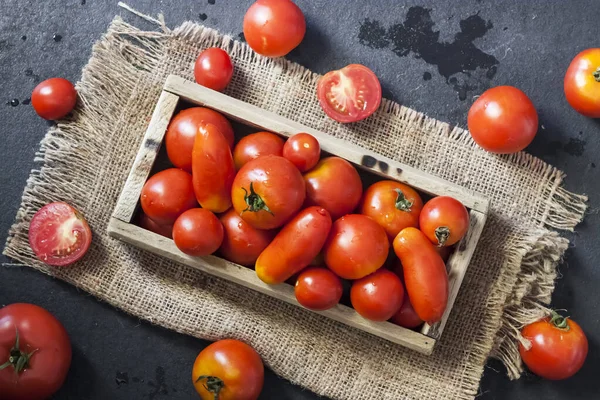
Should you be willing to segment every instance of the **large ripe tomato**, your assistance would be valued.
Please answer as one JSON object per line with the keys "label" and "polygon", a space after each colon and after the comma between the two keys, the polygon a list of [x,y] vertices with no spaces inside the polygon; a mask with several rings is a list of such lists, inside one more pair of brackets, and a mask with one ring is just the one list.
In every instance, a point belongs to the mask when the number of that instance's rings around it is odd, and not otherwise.
{"label": "large ripe tomato", "polygon": [[198,205],[194,196],[192,177],[188,172],[175,168],[171,168],[159,172],[149,178],[142,189],[140,201],[142,209],[146,215],[159,224],[167,225],[173,224],[177,217],[185,211]]}
{"label": "large ripe tomato", "polygon": [[538,126],[538,115],[533,104],[526,94],[514,87],[508,86],[498,86],[485,91],[472,105],[468,114],[468,128],[475,142],[484,149],[490,152],[501,154],[517,153],[527,147],[533,140],[536,134]]}
{"label": "large ripe tomato", "polygon": [[230,148],[233,148],[234,140],[234,134],[232,126],[224,116],[217,112],[207,108],[199,107],[193,107],[179,112],[170,122],[165,138],[165,142],[168,158],[176,167],[192,172],[192,153],[195,140],[201,125],[206,124],[213,124],[225,138]]}
{"label": "large ripe tomato", "polygon": [[389,242],[384,229],[369,217],[358,214],[350,214],[336,220],[333,224],[327,241],[323,250],[326,265],[341,278],[348,279],[360,279],[372,273],[381,267],[386,262],[389,251]]}
{"label": "large ripe tomato", "polygon": [[419,221],[419,217],[423,204],[421,198],[415,190],[408,186],[398,182],[389,180],[376,182],[365,191],[360,208],[360,213],[371,217],[385,229],[391,242],[401,230],[407,227],[418,227]]}
{"label": "large ripe tomato", "polygon": [[593,118],[600,118],[600,48],[590,48],[579,53],[572,61],[566,73],[564,80],[564,89],[567,100],[574,109],[583,115]]}
{"label": "large ripe tomato", "polygon": [[150,218],[144,213],[142,212],[139,218],[139,223],[140,227],[165,237],[172,238],[172,233],[173,225],[171,224],[162,225],[157,223]]}
{"label": "large ripe tomato", "polygon": [[306,205],[318,205],[324,207],[331,215],[334,220],[354,211],[359,203],[362,195],[362,182],[356,169],[347,161],[338,157],[329,157],[323,159],[312,169],[303,175],[306,183]]}
{"label": "large ripe tomato", "polygon": [[233,156],[236,169],[238,170],[249,161],[261,156],[270,155],[282,156],[284,141],[278,135],[268,132],[256,132],[242,138],[235,147],[233,152]]}
{"label": "large ripe tomato", "polygon": [[319,79],[317,90],[318,100],[325,113],[331,118],[342,123],[348,123],[362,120],[373,114],[378,108],[381,102],[382,94],[380,83],[376,75],[368,68],[359,64],[351,64],[339,70],[329,72]]}
{"label": "large ripe tomato", "polygon": [[211,344],[199,353],[194,363],[192,371],[192,381],[197,392],[203,400],[257,400],[264,384],[264,365],[258,353],[251,347],[245,343],[234,339],[224,339]]}
{"label": "large ripe tomato", "polygon": [[353,282],[351,290],[351,302],[354,309],[364,318],[375,321],[385,321],[389,319],[398,312],[404,300],[404,289],[402,283],[396,274],[386,269],[382,268],[367,276]]}
{"label": "large ripe tomato", "polygon": [[421,212],[419,222],[421,231],[427,236],[432,243],[439,246],[452,246],[464,237],[469,227],[469,215],[463,204],[454,198],[447,196],[440,196],[432,199],[426,203]]}
{"label": "large ripe tomato", "polygon": [[267,155],[253,160],[245,164],[236,175],[232,188],[231,194],[234,210],[248,223],[256,229],[272,229],[280,227],[290,220],[301,208],[306,195],[305,183],[298,169],[288,160],[280,156]]}
{"label": "large ripe tomato", "polygon": [[233,64],[229,55],[222,49],[213,47],[202,51],[195,62],[194,70],[194,74],[196,82],[201,85],[217,91],[222,91],[229,83],[233,74]]}
{"label": "large ripe tomato", "polygon": [[520,342],[519,351],[522,359],[530,370],[537,375],[546,379],[555,380],[567,379],[580,370],[584,363],[588,352],[588,341],[585,334],[577,323],[554,312],[551,317],[529,324],[522,329],[521,334],[531,345],[526,347]]}
{"label": "large ripe tomato", "polygon": [[313,136],[307,133],[299,133],[290,137],[285,143],[283,150],[283,156],[294,164],[302,172],[306,172],[315,166],[319,162],[321,150],[318,140]]}
{"label": "large ripe tomato", "polygon": [[92,232],[84,216],[68,204],[63,202],[55,202],[46,205],[36,212],[30,223],[28,237],[31,248],[37,257],[46,264],[56,266],[63,266],[74,263],[85,255],[91,243],[92,237]]}
{"label": "large ripe tomato", "polygon": [[254,228],[242,219],[233,208],[220,216],[220,220],[224,228],[224,237],[219,252],[223,258],[232,262],[249,267],[254,265],[259,255],[269,244],[273,239],[276,232],[272,230],[262,230]]}
{"label": "large ripe tomato", "polygon": [[72,111],[76,104],[77,100],[77,93],[75,88],[71,82],[63,78],[50,78],[38,84],[33,91],[31,99],[31,103],[37,114],[41,117],[47,120],[57,120],[63,118]]}
{"label": "large ripe tomato", "polygon": [[409,329],[413,329],[418,327],[424,323],[419,317],[415,311],[407,295],[405,299],[400,309],[391,317],[390,321],[395,324]]}
{"label": "large ripe tomato", "polygon": [[306,25],[304,15],[298,6],[289,0],[257,0],[247,11],[244,17],[243,26],[244,36],[248,44],[253,50],[259,54],[270,57],[279,57],[284,56],[300,44],[306,32]]}
{"label": "large ripe tomato", "polygon": [[67,375],[71,362],[72,350],[68,335],[64,327],[54,316],[44,309],[33,304],[15,303],[0,309],[0,398],[10,400],[46,400],[61,387]]}
{"label": "large ripe tomato", "polygon": [[309,309],[320,311],[326,310],[331,308],[338,304],[343,293],[343,287],[340,278],[330,270],[325,268],[313,266],[307,268],[301,272],[297,279],[294,290],[297,301],[303,306]]}
{"label": "large ripe tomato", "polygon": [[212,254],[221,246],[224,235],[224,228],[220,221],[212,212],[202,208],[194,208],[187,211],[180,215],[173,225],[173,239],[176,245],[182,252],[191,256],[206,256]]}

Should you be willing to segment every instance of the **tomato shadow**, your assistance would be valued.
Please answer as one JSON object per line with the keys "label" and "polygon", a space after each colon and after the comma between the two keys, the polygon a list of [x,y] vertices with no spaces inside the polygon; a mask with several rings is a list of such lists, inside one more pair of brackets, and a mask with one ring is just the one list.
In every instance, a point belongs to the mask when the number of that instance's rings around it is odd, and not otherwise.
{"label": "tomato shadow", "polygon": [[314,71],[322,74],[329,71],[332,65],[335,65],[330,40],[322,30],[320,26],[307,18],[307,27],[305,36],[301,44],[289,53],[286,58],[292,61],[300,64]]}
{"label": "tomato shadow", "polygon": [[95,384],[94,383],[97,373],[84,353],[72,342],[72,359],[70,368],[63,386],[49,399],[53,400],[75,398],[85,399],[89,398],[93,398]]}

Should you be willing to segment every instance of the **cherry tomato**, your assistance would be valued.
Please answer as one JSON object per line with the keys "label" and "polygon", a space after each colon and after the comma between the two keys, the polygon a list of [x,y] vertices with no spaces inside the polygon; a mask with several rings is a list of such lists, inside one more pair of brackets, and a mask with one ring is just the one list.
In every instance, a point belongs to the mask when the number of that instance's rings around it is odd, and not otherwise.
{"label": "cherry tomato", "polygon": [[207,108],[199,107],[193,107],[179,112],[170,122],[165,138],[165,142],[168,158],[176,167],[192,172],[192,153],[195,140],[200,126],[204,124],[213,124],[225,138],[230,148],[233,148],[234,140],[234,134],[232,126],[226,118],[217,112]]}
{"label": "cherry tomato", "polygon": [[64,327],[54,316],[44,309],[33,304],[15,303],[0,309],[0,365],[4,366],[0,370],[0,398],[10,400],[43,400],[48,398],[62,386],[71,364],[72,350],[68,335]]}
{"label": "cherry tomato", "polygon": [[319,79],[317,90],[318,100],[325,113],[331,118],[342,123],[349,123],[362,120],[373,114],[379,107],[382,97],[382,93],[380,83],[376,75],[368,68],[359,64],[351,64],[339,70],[329,72]]}
{"label": "cherry tomato", "polygon": [[506,154],[519,152],[528,146],[533,140],[536,134],[538,125],[538,115],[533,104],[526,94],[514,87],[508,86],[498,86],[485,91],[472,105],[468,114],[468,128],[475,142],[484,149],[493,153]]}
{"label": "cherry tomato", "polygon": [[258,277],[266,283],[273,284],[282,283],[311,263],[321,250],[329,234],[332,224],[331,218],[328,212],[320,207],[310,207],[301,211],[287,224],[283,228],[261,254],[256,261],[255,268]]}
{"label": "cherry tomato", "polygon": [[201,85],[217,91],[222,91],[229,83],[233,74],[233,64],[229,55],[222,49],[213,47],[202,51],[195,62],[194,70],[194,74],[196,82]]}
{"label": "cherry tomato", "polygon": [[206,209],[200,208],[194,208],[187,211],[180,215],[173,225],[173,239],[179,250],[188,255],[193,256],[205,256],[213,253],[221,246],[224,235],[224,230],[223,226],[219,220],[213,213]]}
{"label": "cherry tomato", "polygon": [[295,295],[298,302],[303,306],[312,310],[321,311],[329,309],[338,304],[343,293],[343,287],[340,278],[331,271],[325,268],[317,267],[312,266],[306,269],[300,273],[295,285]]}
{"label": "cherry tomato", "polygon": [[402,264],[404,279],[408,296],[419,318],[431,324],[439,321],[442,317],[447,305],[448,295],[448,279],[444,262],[430,241],[422,232],[415,228],[409,227],[401,231],[394,240],[393,245],[394,250]]}
{"label": "cherry tomato", "polygon": [[196,198],[202,207],[216,213],[221,213],[230,208],[232,203],[230,196],[232,186],[235,175],[235,168],[231,151],[225,138],[213,124],[208,124],[200,127],[195,142],[192,154],[192,166],[193,186]]}
{"label": "cherry tomato", "polygon": [[306,32],[306,25],[304,15],[298,6],[289,0],[258,0],[250,6],[245,15],[243,23],[243,28],[244,36],[248,44],[255,52],[264,56],[273,57],[279,57],[284,56],[300,44]]}
{"label": "cherry tomato", "polygon": [[150,177],[143,187],[140,200],[142,209],[146,215],[158,224],[166,225],[173,224],[177,217],[187,210],[198,206],[194,194],[192,179],[192,175],[182,170],[174,168],[170,168],[159,172]]}
{"label": "cherry tomato", "polygon": [[336,220],[333,224],[323,251],[326,265],[341,278],[348,279],[360,279],[372,273],[381,267],[386,262],[389,251],[389,241],[383,228],[372,219],[366,216],[357,214],[350,214]]}
{"label": "cherry tomato", "polygon": [[168,238],[172,238],[172,233],[173,225],[171,224],[162,225],[157,223],[150,218],[144,213],[142,212],[140,216],[140,227],[150,231]]}
{"label": "cherry tomato", "polygon": [[211,344],[199,353],[194,363],[192,371],[192,381],[197,392],[203,400],[257,400],[264,384],[264,365],[258,353],[251,347],[243,342],[232,339],[224,339]]}
{"label": "cherry tomato", "polygon": [[285,143],[283,149],[283,156],[294,164],[302,172],[306,172],[315,166],[318,162],[320,158],[320,145],[315,137],[307,133],[299,133],[290,137]]}
{"label": "cherry tomato", "polygon": [[301,208],[306,195],[306,188],[300,172],[291,162],[282,157],[271,155],[266,155],[250,161],[243,166],[236,175],[232,188],[231,195],[235,211],[248,223],[256,229],[272,229],[280,227],[290,220]]}
{"label": "cherry tomato", "polygon": [[380,269],[375,272],[353,282],[351,290],[351,302],[354,309],[364,318],[375,321],[385,321],[389,319],[398,312],[404,300],[404,288],[398,276],[392,272],[386,269]]}
{"label": "cherry tomato", "polygon": [[220,220],[224,228],[224,237],[219,251],[223,258],[235,263],[246,266],[253,266],[261,252],[266,248],[273,239],[276,232],[271,230],[264,230],[256,229],[243,220],[240,216],[234,209],[231,209],[221,216]]}
{"label": "cherry tomato", "polygon": [[423,324],[423,322],[416,313],[407,295],[400,309],[391,317],[390,321],[395,324],[409,329],[413,329],[418,327]]}
{"label": "cherry tomato", "polygon": [[55,202],[46,205],[36,212],[30,223],[28,236],[30,245],[37,258],[49,265],[58,266],[64,266],[74,263],[83,257],[91,244],[92,234],[90,227],[82,214],[66,203],[62,202]]}
{"label": "cherry tomato", "polygon": [[401,230],[407,227],[418,227],[419,221],[419,217],[423,204],[421,198],[415,190],[408,186],[398,182],[389,180],[383,180],[375,183],[368,188],[363,197],[360,208],[360,213],[371,217],[385,229],[389,240],[392,241]]}
{"label": "cherry tomato", "polygon": [[31,103],[34,109],[39,116],[47,120],[57,120],[62,118],[69,114],[75,106],[77,101],[77,93],[75,88],[71,82],[63,78],[50,78],[38,84],[34,89],[31,99]]}
{"label": "cherry tomato", "polygon": [[463,204],[454,198],[446,196],[440,196],[432,199],[426,203],[421,212],[419,222],[421,231],[427,236],[432,243],[439,246],[452,246],[463,238],[469,227],[469,215]]}
{"label": "cherry tomato", "polygon": [[362,195],[362,182],[356,169],[347,161],[338,157],[329,157],[323,159],[312,169],[303,175],[306,183],[306,205],[318,205],[324,207],[331,215],[334,220],[339,218],[354,211],[359,203]]}
{"label": "cherry tomato", "polygon": [[564,89],[567,100],[574,109],[583,115],[593,118],[600,118],[600,48],[591,48],[581,52],[573,59],[566,73],[564,80]]}
{"label": "cherry tomato", "polygon": [[520,342],[519,349],[521,358],[530,370],[537,375],[546,379],[555,380],[567,379],[579,371],[584,364],[588,351],[588,341],[585,334],[577,323],[572,320],[564,318],[554,311],[551,317],[529,324],[522,329],[521,334],[531,345],[526,347]]}
{"label": "cherry tomato", "polygon": [[238,170],[249,161],[259,157],[259,156],[270,155],[282,156],[284,141],[278,135],[268,132],[257,132],[244,137],[237,144],[234,149],[233,154],[236,170]]}

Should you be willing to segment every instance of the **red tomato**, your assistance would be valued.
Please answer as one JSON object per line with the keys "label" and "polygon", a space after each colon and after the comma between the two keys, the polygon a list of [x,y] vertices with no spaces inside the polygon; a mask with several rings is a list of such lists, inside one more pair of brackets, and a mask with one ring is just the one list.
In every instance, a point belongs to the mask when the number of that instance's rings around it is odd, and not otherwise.
{"label": "red tomato", "polygon": [[143,228],[150,231],[168,238],[172,238],[172,233],[173,225],[171,224],[162,225],[157,223],[151,219],[145,214],[142,212],[140,216],[139,225]]}
{"label": "red tomato", "polygon": [[446,196],[440,196],[432,199],[426,203],[421,212],[419,222],[421,231],[428,237],[431,242],[439,246],[452,246],[463,238],[469,227],[469,215],[463,204],[454,198]]}
{"label": "red tomato", "polygon": [[306,25],[304,16],[299,7],[289,0],[258,0],[248,9],[245,15],[243,23],[243,28],[244,36],[249,46],[256,52],[264,56],[273,57],[279,57],[284,56],[300,44],[306,32]]}
{"label": "red tomato", "polygon": [[224,237],[219,252],[224,258],[230,261],[241,265],[253,267],[259,255],[269,244],[273,239],[276,232],[271,230],[264,230],[256,229],[243,220],[240,216],[234,209],[231,209],[221,216],[220,220],[224,228]]}
{"label": "red tomato", "polygon": [[490,89],[483,93],[472,105],[468,114],[468,128],[475,142],[484,149],[490,152],[501,154],[517,153],[527,147],[533,140],[536,134],[538,125],[538,117],[535,107],[527,95],[517,88],[509,86],[498,86]]}
{"label": "red tomato", "polygon": [[200,127],[195,142],[192,155],[192,166],[193,186],[196,198],[202,207],[216,213],[221,213],[230,208],[232,203],[230,195],[235,173],[235,168],[231,151],[225,138],[213,124],[208,124]]}
{"label": "red tomato", "polygon": [[306,172],[315,166],[319,162],[321,152],[319,143],[315,137],[307,133],[299,133],[290,137],[285,143],[283,150],[283,156],[294,164],[302,172]]}
{"label": "red tomato", "polygon": [[282,226],[294,216],[302,206],[306,195],[306,188],[300,172],[291,162],[282,157],[271,155],[266,155],[253,160],[245,164],[236,175],[232,188],[231,195],[235,211],[248,223],[256,229],[273,229]]}
{"label": "red tomato", "polygon": [[187,210],[198,206],[194,195],[192,177],[189,173],[175,168],[171,168],[159,172],[149,178],[142,189],[140,201],[144,213],[154,221],[159,224],[166,225],[173,224],[177,217]]}
{"label": "red tomato", "polygon": [[389,319],[398,312],[404,300],[404,288],[398,276],[386,269],[380,269],[375,272],[367,276],[353,282],[351,290],[351,302],[354,309],[364,318],[375,321],[385,321]]}
{"label": "red tomato", "polygon": [[192,381],[197,392],[203,400],[257,400],[264,384],[264,366],[260,357],[254,349],[241,341],[230,339],[224,339],[211,344],[199,353],[194,363],[192,371]]}
{"label": "red tomato", "polygon": [[268,132],[259,132],[248,135],[242,138],[234,148],[233,155],[236,170],[238,170],[249,161],[259,157],[259,156],[270,155],[282,156],[284,141],[278,135]]}
{"label": "red tomato", "polygon": [[256,261],[255,268],[258,277],[266,283],[271,284],[282,283],[309,265],[322,249],[330,231],[332,223],[329,213],[321,207],[310,207],[301,211],[287,224],[283,228],[261,254]]}
{"label": "red tomato", "polygon": [[195,208],[187,211],[180,215],[173,225],[173,239],[179,250],[188,255],[193,256],[205,256],[213,253],[221,246],[224,235],[224,230],[223,226],[217,217],[211,212],[206,209],[200,208]]}
{"label": "red tomato", "polygon": [[407,295],[400,309],[391,317],[390,321],[395,324],[409,329],[413,329],[418,327],[423,324],[423,322],[416,313]]}
{"label": "red tomato", "polygon": [[333,224],[327,241],[324,247],[324,256],[326,265],[341,278],[348,279],[360,279],[376,271],[386,262],[389,251],[389,242],[385,231],[372,219],[366,216],[357,214],[349,214],[337,220]]}
{"label": "red tomato", "polygon": [[309,309],[320,311],[326,310],[331,308],[338,304],[343,293],[342,283],[339,277],[329,270],[325,268],[317,267],[309,267],[300,273],[295,285],[295,295],[298,302],[303,306]]}
{"label": "red tomato", "polygon": [[66,203],[62,202],[55,202],[46,205],[36,212],[30,223],[28,236],[30,245],[36,256],[46,264],[56,266],[63,266],[74,263],[84,256],[91,244],[92,234],[90,227],[82,214]]}
{"label": "red tomato", "polygon": [[306,205],[318,205],[324,207],[331,215],[334,220],[339,218],[354,211],[360,201],[362,193],[362,182],[356,169],[347,161],[338,157],[329,157],[323,159],[312,169],[303,175],[306,183]]}
{"label": "red tomato", "polygon": [[198,132],[201,125],[210,124],[214,125],[225,138],[230,148],[233,148],[234,140],[234,134],[232,126],[224,116],[210,109],[201,107],[193,107],[179,112],[170,122],[165,138],[165,143],[168,157],[175,166],[190,172],[192,171],[192,153],[195,140]]}
{"label": "red tomato", "polygon": [[62,386],[71,364],[72,350],[68,335],[64,327],[54,316],[44,309],[33,304],[15,303],[0,309],[0,364],[6,367],[0,369],[0,398],[10,400],[43,400],[48,398]]}
{"label": "red tomato", "polygon": [[57,120],[63,118],[72,111],[76,104],[77,100],[77,93],[75,88],[71,82],[63,78],[50,78],[38,84],[33,91],[31,99],[31,103],[37,114],[41,117],[47,120]]}
{"label": "red tomato", "polygon": [[342,123],[348,123],[362,120],[373,114],[378,108],[381,102],[382,96],[381,86],[377,77],[369,68],[359,64],[351,64],[339,70],[329,72],[319,79],[317,90],[318,100],[325,113],[331,118]]}
{"label": "red tomato", "polygon": [[222,91],[229,83],[233,74],[233,64],[229,55],[222,49],[213,47],[202,51],[195,62],[194,70],[194,74],[196,82],[201,85],[217,91]]}
{"label": "red tomato", "polygon": [[591,48],[581,52],[573,59],[566,73],[564,80],[564,89],[567,100],[574,109],[583,115],[593,118],[600,118],[600,48]]}
{"label": "red tomato", "polygon": [[555,380],[567,379],[580,370],[584,363],[588,352],[588,341],[585,334],[577,323],[553,312],[552,317],[541,320],[528,325],[522,329],[521,334],[531,345],[526,347],[520,342],[519,349],[521,357],[529,369],[537,375],[546,379]]}

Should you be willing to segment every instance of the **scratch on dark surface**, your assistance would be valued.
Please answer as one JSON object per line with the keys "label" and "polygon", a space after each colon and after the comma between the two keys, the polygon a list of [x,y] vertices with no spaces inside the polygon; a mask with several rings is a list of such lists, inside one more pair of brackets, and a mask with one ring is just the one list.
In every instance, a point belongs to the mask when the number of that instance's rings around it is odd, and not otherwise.
{"label": "scratch on dark surface", "polygon": [[128,384],[129,382],[128,372],[117,372],[116,375],[116,382],[119,387],[122,384]]}

